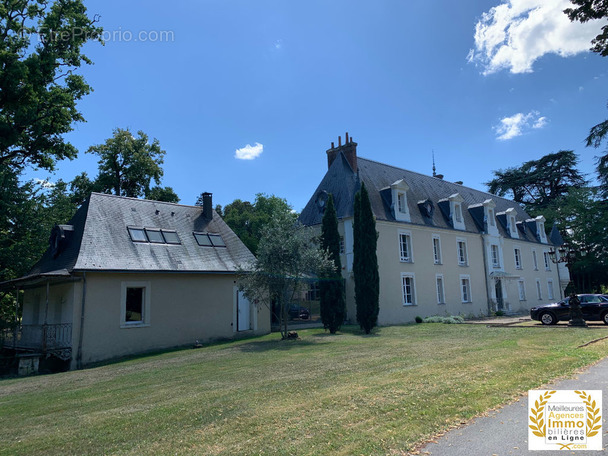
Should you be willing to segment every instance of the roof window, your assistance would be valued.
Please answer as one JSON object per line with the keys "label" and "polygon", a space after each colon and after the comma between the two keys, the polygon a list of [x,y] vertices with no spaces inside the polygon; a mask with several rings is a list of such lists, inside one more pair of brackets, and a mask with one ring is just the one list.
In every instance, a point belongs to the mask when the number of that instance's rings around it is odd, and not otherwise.
{"label": "roof window", "polygon": [[148,238],[149,242],[154,243],[165,243],[165,241],[161,232],[160,229],[157,229],[145,228],[145,231]]}
{"label": "roof window", "polygon": [[128,227],[128,230],[132,241],[135,242],[148,242],[145,232],[143,228],[138,228]]}
{"label": "roof window", "polygon": [[166,243],[171,244],[179,244],[181,243],[179,238],[176,232],[174,231],[161,230],[164,237]]}
{"label": "roof window", "polygon": [[225,247],[226,245],[222,238],[220,234],[193,232],[193,234],[199,246]]}
{"label": "roof window", "polygon": [[179,245],[181,242],[175,230],[166,230],[158,228],[145,228],[128,226],[127,228],[131,239],[134,242],[143,243],[166,244],[174,244]]}

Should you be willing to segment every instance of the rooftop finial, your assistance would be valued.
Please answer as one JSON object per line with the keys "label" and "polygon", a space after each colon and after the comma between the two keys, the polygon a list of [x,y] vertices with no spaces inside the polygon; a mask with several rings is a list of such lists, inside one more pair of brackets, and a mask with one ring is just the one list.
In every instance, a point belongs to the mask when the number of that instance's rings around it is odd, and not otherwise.
{"label": "rooftop finial", "polygon": [[432,160],[433,164],[432,169],[433,173],[433,177],[437,177],[436,170],[434,155],[434,150],[432,150]]}

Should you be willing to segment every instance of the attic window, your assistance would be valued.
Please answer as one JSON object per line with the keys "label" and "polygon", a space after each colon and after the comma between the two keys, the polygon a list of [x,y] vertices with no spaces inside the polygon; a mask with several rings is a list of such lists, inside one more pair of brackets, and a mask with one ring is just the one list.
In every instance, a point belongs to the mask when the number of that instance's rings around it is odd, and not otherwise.
{"label": "attic window", "polygon": [[194,236],[199,246],[225,247],[226,245],[221,236],[222,235],[216,234],[207,233],[193,232]]}
{"label": "attic window", "polygon": [[179,238],[176,232],[174,231],[161,230],[164,237],[166,243],[171,244],[179,244],[181,243]]}
{"label": "attic window", "polygon": [[165,241],[161,232],[160,229],[155,229],[145,228],[145,231],[148,238],[149,242],[154,243],[165,243]]}
{"label": "attic window", "polygon": [[145,232],[143,228],[138,228],[128,227],[128,230],[132,241],[135,242],[148,242]]}

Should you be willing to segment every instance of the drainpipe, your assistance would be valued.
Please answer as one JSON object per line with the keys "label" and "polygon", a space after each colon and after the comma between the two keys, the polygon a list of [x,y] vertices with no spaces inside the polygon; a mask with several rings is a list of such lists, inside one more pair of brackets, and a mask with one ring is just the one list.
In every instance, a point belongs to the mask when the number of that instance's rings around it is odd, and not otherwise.
{"label": "drainpipe", "polygon": [[485,246],[485,240],[483,235],[480,236],[482,247],[484,267],[484,279],[486,287],[487,304],[488,310],[488,316],[490,316],[492,311],[491,310],[491,295],[489,290],[489,286],[488,279],[489,278],[488,267],[487,252]]}
{"label": "drainpipe", "polygon": [[47,331],[48,319],[49,296],[50,292],[50,280],[47,279],[46,284],[45,308],[45,313],[44,322],[42,330],[42,353],[46,353]]}
{"label": "drainpipe", "polygon": [[86,272],[83,272],[82,293],[81,312],[81,316],[79,332],[79,337],[77,355],[76,359],[77,365],[77,369],[82,369],[82,352],[83,334],[85,318],[85,311],[86,289]]}

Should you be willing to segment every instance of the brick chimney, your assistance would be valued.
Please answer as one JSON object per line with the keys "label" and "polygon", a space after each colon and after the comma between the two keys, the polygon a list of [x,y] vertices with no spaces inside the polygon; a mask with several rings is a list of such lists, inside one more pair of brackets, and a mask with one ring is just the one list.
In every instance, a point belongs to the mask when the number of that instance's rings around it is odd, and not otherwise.
{"label": "brick chimney", "polygon": [[207,192],[203,192],[203,217],[209,220],[213,219],[212,194],[212,193]]}
{"label": "brick chimney", "polygon": [[341,136],[338,137],[338,147],[336,147],[332,141],[331,148],[326,151],[328,160],[328,169],[335,160],[335,159],[339,157],[340,152],[342,152],[350,165],[354,173],[358,172],[357,171],[357,155],[356,151],[357,145],[349,136],[348,131],[345,135],[345,143],[343,146]]}

